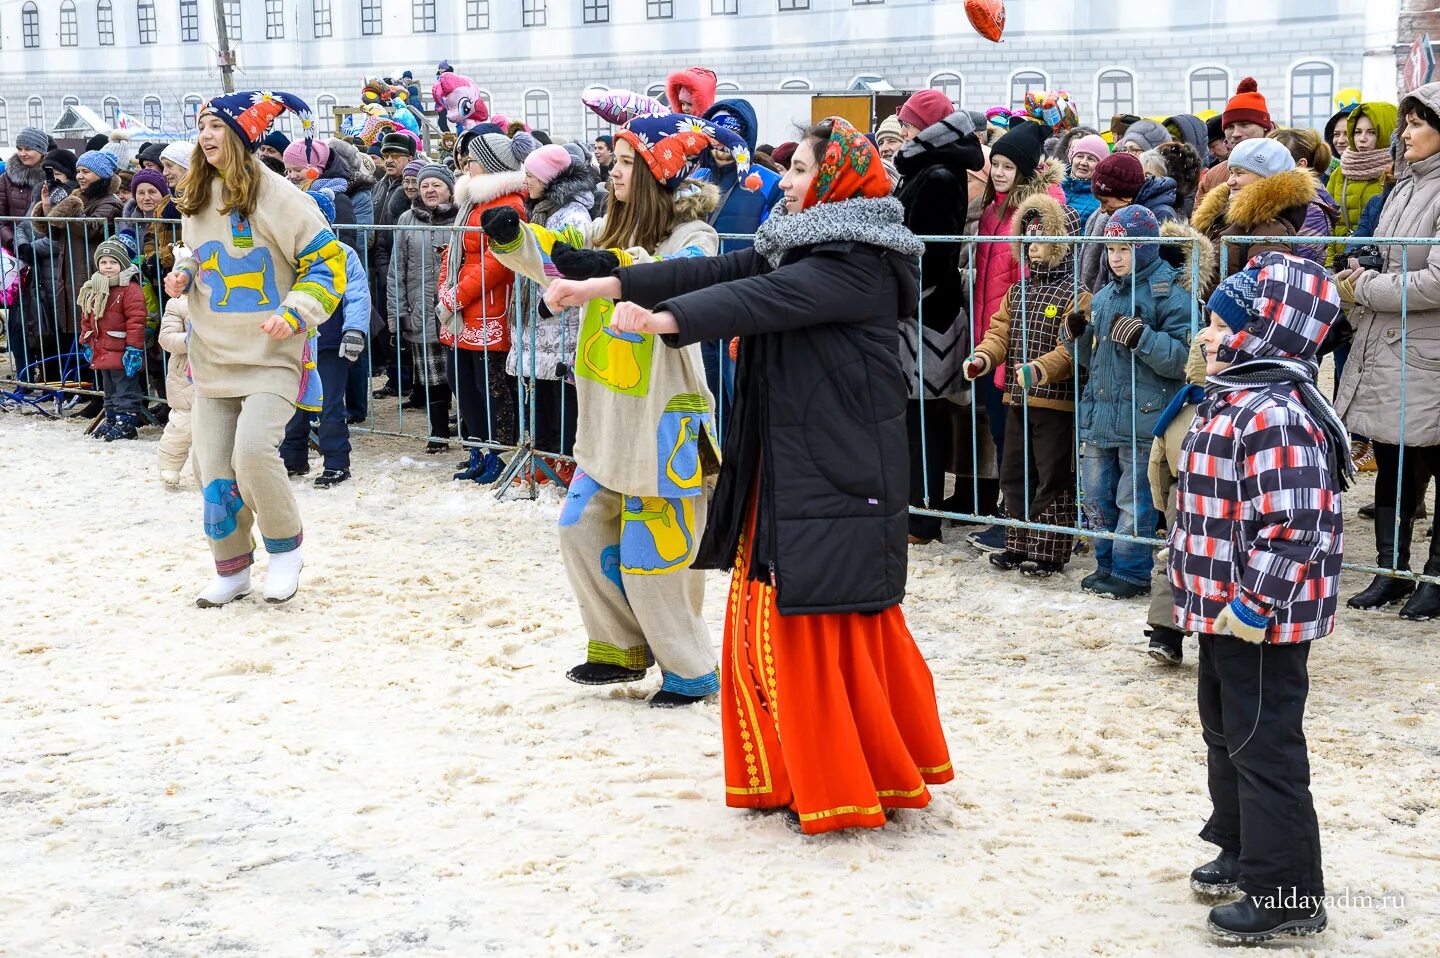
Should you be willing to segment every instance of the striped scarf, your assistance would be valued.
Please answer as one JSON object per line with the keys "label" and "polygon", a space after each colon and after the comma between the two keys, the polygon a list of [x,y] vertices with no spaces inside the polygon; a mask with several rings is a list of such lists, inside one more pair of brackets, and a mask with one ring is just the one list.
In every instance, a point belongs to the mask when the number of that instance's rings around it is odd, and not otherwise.
{"label": "striped scarf", "polygon": [[1349,488],[1357,470],[1350,456],[1350,435],[1331,404],[1315,384],[1319,366],[1312,361],[1287,358],[1267,357],[1248,360],[1234,364],[1222,372],[1208,377],[1206,391],[1211,398],[1225,391],[1247,389],[1268,385],[1287,385],[1296,389],[1304,406],[1321,429],[1327,441],[1330,470],[1338,489],[1343,491]]}

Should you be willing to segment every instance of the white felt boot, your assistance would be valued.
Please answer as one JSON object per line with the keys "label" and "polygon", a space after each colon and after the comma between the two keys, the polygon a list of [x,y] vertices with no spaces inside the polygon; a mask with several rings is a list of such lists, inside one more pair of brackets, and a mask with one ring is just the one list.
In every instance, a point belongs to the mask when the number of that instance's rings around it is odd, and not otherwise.
{"label": "white felt boot", "polygon": [[294,596],[298,590],[300,572],[303,567],[303,546],[288,552],[270,555],[264,589],[264,597],[267,602],[274,604],[286,602]]}
{"label": "white felt boot", "polygon": [[217,576],[208,587],[197,596],[196,605],[201,608],[213,608],[223,606],[235,600],[248,595],[251,590],[251,577],[249,567],[230,576]]}

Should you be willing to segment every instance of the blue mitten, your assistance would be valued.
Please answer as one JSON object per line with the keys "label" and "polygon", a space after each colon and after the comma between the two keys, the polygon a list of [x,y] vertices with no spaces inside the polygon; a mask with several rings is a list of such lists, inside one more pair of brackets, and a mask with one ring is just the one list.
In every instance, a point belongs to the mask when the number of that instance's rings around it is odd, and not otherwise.
{"label": "blue mitten", "polygon": [[127,377],[134,377],[144,364],[144,355],[142,350],[133,346],[127,346],[123,355],[122,364]]}
{"label": "blue mitten", "polygon": [[81,346],[81,353],[85,362],[89,364],[93,361],[93,349],[89,344]]}

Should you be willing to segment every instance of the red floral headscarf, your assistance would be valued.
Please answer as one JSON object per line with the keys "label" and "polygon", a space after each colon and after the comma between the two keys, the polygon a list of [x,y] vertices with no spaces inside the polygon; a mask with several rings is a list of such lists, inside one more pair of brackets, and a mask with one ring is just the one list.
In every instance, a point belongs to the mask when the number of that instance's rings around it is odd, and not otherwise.
{"label": "red floral headscarf", "polygon": [[831,136],[824,146],[818,169],[805,198],[803,209],[820,203],[837,202],[857,197],[882,198],[891,194],[891,184],[876,147],[842,117],[831,117],[826,121],[832,125]]}

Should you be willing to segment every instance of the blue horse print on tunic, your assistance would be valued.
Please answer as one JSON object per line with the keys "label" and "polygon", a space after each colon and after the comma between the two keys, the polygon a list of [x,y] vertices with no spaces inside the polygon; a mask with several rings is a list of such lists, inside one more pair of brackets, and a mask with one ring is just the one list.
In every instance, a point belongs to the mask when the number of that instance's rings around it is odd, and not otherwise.
{"label": "blue horse print on tunic", "polygon": [[271,252],[264,248],[253,248],[240,257],[232,256],[220,241],[210,241],[201,245],[195,253],[201,271],[199,278],[208,293],[210,310],[220,313],[253,313],[265,310],[279,311],[280,299]]}

